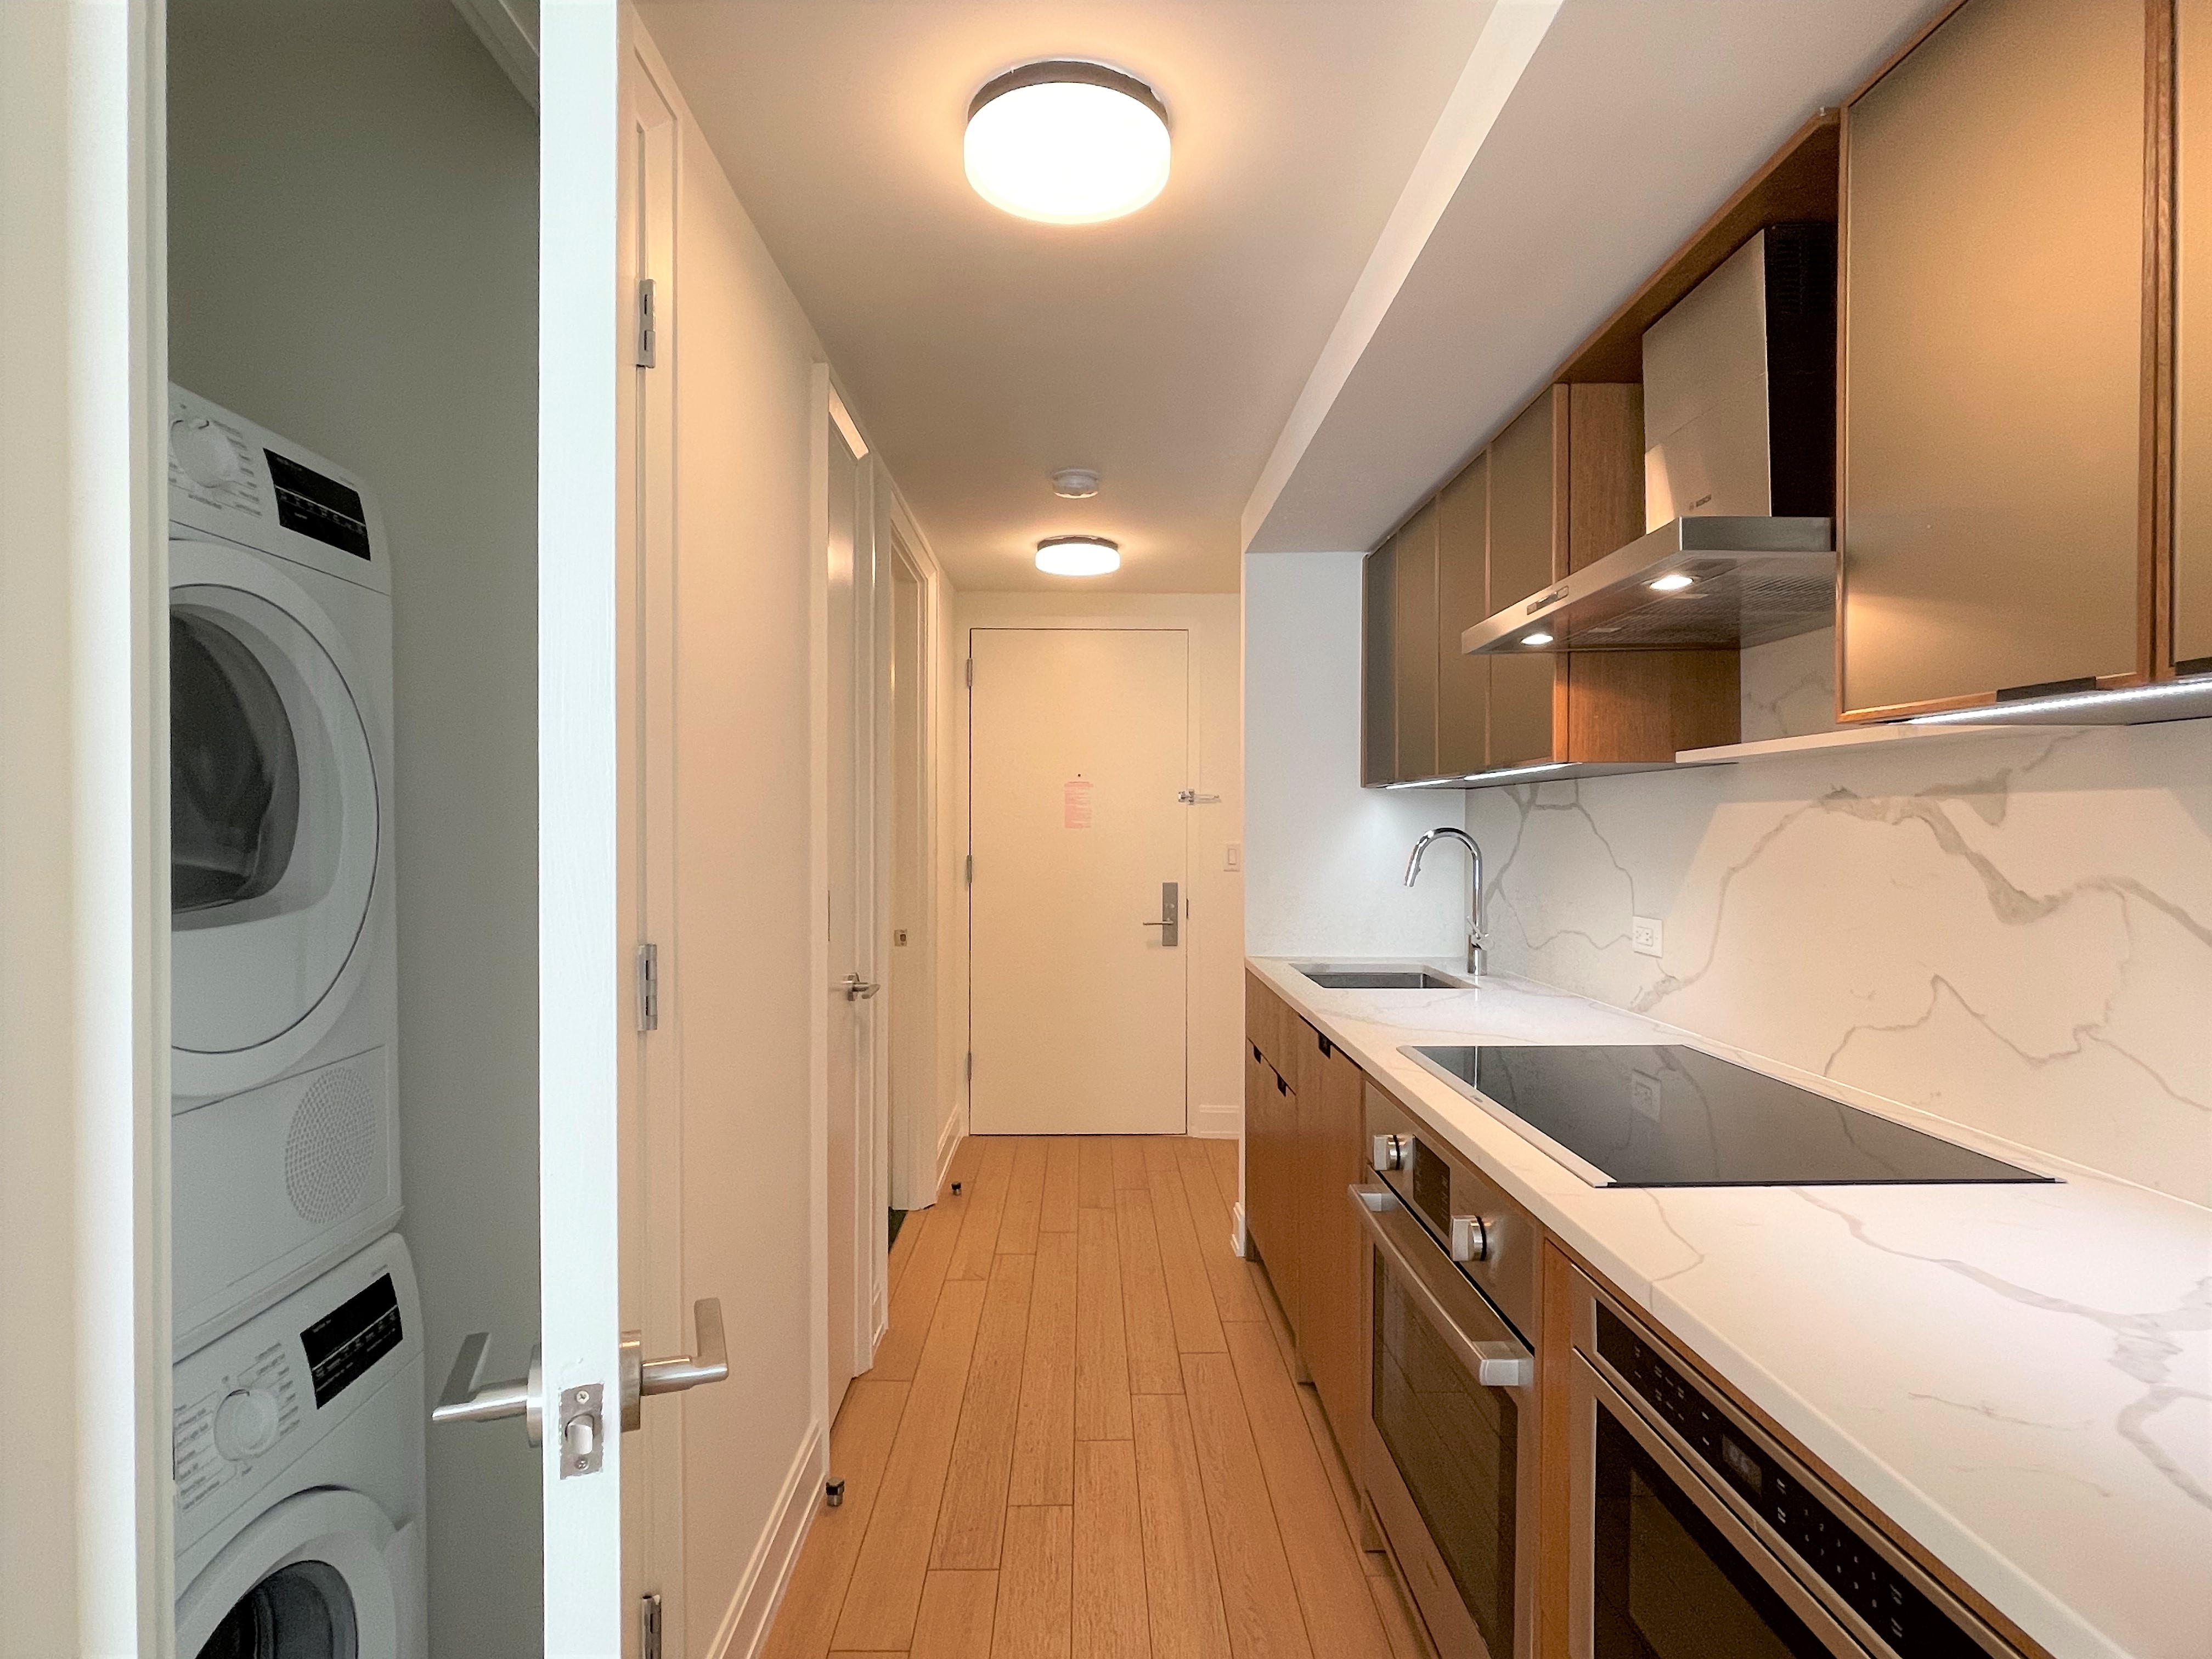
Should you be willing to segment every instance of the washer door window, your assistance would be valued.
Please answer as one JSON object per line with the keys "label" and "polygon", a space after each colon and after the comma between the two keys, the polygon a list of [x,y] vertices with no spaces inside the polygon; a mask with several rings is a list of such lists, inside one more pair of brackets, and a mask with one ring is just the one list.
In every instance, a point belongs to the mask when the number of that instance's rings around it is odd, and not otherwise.
{"label": "washer door window", "polygon": [[[364,719],[349,688],[335,626],[306,592],[264,559],[252,569],[252,586],[213,581],[173,586],[171,607],[173,1045],[184,1056],[233,1057],[215,1093],[252,1086],[277,1076],[304,1055],[342,1011],[378,874],[379,783]],[[202,563],[213,550],[187,544],[177,563]]]}
{"label": "washer door window", "polygon": [[300,1561],[277,1570],[234,1605],[198,1652],[198,1659],[358,1659],[359,1645],[353,1598],[342,1577],[325,1562]]}

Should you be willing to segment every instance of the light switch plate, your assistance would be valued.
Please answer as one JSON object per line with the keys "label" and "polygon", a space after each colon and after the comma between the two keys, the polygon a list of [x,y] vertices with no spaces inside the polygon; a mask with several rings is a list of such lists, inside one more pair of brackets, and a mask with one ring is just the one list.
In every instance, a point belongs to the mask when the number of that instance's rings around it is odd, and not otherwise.
{"label": "light switch plate", "polygon": [[1224,848],[1224,871],[1237,872],[1242,870],[1242,851],[1240,843],[1226,843]]}
{"label": "light switch plate", "polygon": [[1632,918],[1631,939],[1632,948],[1638,953],[1656,957],[1662,954],[1662,924],[1659,919],[1638,916]]}

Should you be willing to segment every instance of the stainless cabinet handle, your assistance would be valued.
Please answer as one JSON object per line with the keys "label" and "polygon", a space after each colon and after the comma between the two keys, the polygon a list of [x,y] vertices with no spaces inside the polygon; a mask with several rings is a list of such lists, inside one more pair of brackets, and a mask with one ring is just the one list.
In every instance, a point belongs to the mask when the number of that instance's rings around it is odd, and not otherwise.
{"label": "stainless cabinet handle", "polygon": [[842,987],[847,1001],[872,999],[882,988],[880,982],[865,981],[856,971],[847,976]]}
{"label": "stainless cabinet handle", "polygon": [[488,1351],[489,1333],[477,1332],[465,1338],[444,1389],[431,1413],[433,1422],[481,1422],[520,1416],[524,1418],[526,1437],[532,1447],[539,1444],[542,1432],[541,1349],[533,1346],[526,1377],[483,1387],[481,1381]]}
{"label": "stainless cabinet handle", "polygon": [[723,1317],[718,1297],[704,1297],[694,1303],[694,1318],[697,1354],[652,1360],[643,1359],[641,1334],[626,1332],[621,1348],[623,1400],[622,1425],[625,1432],[638,1427],[641,1419],[641,1400],[644,1396],[679,1392],[701,1385],[725,1380],[730,1374]]}

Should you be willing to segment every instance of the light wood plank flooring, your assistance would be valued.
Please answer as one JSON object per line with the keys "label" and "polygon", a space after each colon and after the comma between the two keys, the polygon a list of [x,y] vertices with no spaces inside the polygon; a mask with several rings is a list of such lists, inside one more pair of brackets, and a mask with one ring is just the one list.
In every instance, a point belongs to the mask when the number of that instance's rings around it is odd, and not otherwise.
{"label": "light wood plank flooring", "polygon": [[845,1504],[818,1514],[769,1638],[769,1659],[902,1654],[948,1659],[1425,1659],[1430,1652],[1384,1555],[1360,1548],[1358,1501],[1310,1386],[1297,1383],[1280,1314],[1259,1266],[1237,1260],[1229,1245],[1236,1180],[1235,1144],[1175,1138],[992,1138],[963,1142],[951,1173],[963,1191],[907,1218],[890,1258],[890,1325],[872,1370],[854,1382],[832,1432],[832,1474],[846,1481]]}

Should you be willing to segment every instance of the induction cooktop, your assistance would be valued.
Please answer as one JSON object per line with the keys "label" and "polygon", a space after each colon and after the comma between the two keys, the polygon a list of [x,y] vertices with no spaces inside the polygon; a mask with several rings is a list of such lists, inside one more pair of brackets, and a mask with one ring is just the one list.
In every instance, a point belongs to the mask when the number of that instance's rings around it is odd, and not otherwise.
{"label": "induction cooktop", "polygon": [[1407,1046],[1402,1051],[1595,1185],[1636,1188],[2042,1182],[2051,1179],[1741,1066],[1682,1045]]}

